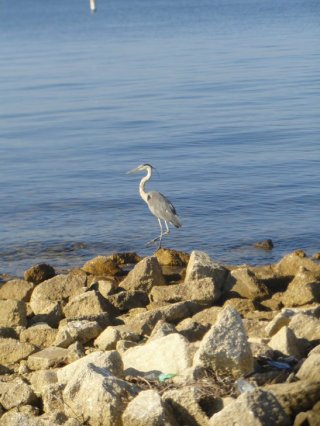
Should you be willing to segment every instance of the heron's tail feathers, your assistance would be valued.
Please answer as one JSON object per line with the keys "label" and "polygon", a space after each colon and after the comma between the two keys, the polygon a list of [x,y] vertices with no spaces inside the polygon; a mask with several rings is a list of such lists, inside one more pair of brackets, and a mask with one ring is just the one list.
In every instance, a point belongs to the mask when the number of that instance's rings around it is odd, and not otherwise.
{"label": "heron's tail feathers", "polygon": [[178,216],[176,215],[172,218],[171,222],[176,228],[180,228],[182,225],[180,220]]}

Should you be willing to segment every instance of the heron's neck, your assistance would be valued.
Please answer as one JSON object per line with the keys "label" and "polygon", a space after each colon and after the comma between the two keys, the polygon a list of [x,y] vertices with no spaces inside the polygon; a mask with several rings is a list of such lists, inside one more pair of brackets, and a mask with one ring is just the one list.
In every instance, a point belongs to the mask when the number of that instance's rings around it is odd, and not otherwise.
{"label": "heron's neck", "polygon": [[148,171],[146,176],[141,179],[139,187],[139,192],[142,199],[146,202],[147,202],[147,197],[148,195],[146,191],[145,190],[145,185],[150,179],[152,175],[152,169],[150,168],[148,168]]}

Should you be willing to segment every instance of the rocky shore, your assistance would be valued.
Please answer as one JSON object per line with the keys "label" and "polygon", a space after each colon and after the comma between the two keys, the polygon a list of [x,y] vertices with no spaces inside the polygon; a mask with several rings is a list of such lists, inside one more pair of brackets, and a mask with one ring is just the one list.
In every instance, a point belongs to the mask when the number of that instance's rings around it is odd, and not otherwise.
{"label": "rocky shore", "polygon": [[71,426],[88,425],[177,426],[274,425],[315,426],[320,424],[320,264],[300,251],[289,254],[275,264],[256,267],[245,265],[233,266],[216,263],[206,253],[195,251],[190,254],[161,248],[151,257],[141,258],[134,252],[95,257],[80,268],[61,274],[57,273],[52,266],[44,264],[34,266],[25,271],[23,279],[10,279],[2,275],[0,283],[0,425],[5,426]]}

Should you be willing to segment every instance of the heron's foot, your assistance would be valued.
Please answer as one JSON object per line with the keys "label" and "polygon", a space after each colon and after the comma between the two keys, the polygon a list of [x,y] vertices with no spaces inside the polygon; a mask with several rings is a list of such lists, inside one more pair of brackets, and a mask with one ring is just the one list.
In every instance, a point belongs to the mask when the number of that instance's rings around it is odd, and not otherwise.
{"label": "heron's foot", "polygon": [[161,244],[160,236],[158,237],[157,237],[150,241],[146,243],[146,247],[150,247],[150,246],[158,241],[160,241],[160,246]]}

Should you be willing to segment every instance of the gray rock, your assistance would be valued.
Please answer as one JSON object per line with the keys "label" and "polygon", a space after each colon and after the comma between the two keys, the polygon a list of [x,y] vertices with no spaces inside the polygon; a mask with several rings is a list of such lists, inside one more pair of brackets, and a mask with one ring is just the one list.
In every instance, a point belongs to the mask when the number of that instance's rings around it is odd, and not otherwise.
{"label": "gray rock", "polygon": [[40,370],[32,372],[29,376],[29,380],[32,388],[36,395],[41,396],[46,386],[53,385],[51,384],[56,384],[58,380],[57,378],[57,374],[56,370],[50,369],[52,370]]}
{"label": "gray rock", "polygon": [[231,271],[226,282],[224,286],[224,290],[235,292],[242,297],[254,300],[257,299],[261,299],[267,297],[269,294],[267,287],[257,279],[254,273],[251,269],[246,266],[241,266],[243,267],[236,268]]}
{"label": "gray rock", "polygon": [[75,320],[71,321],[65,321],[60,324],[59,328],[54,344],[61,347],[66,348],[70,346],[74,342],[78,341],[83,344],[84,344],[97,337],[101,333],[101,328],[98,323],[94,321],[80,320]]}
{"label": "gray rock", "polygon": [[4,382],[0,381],[0,402],[3,407],[7,410],[17,407],[21,405],[26,405],[35,403],[37,398],[32,389],[28,384],[19,377],[11,381]]}
{"label": "gray rock", "polygon": [[69,382],[73,376],[80,374],[78,373],[84,369],[90,364],[94,365],[101,368],[106,369],[114,375],[118,377],[123,377],[123,363],[121,357],[117,351],[107,351],[109,352],[96,351],[80,359],[69,364],[62,368],[57,371],[58,382],[61,384],[65,384]]}
{"label": "gray rock", "polygon": [[58,347],[49,347],[33,354],[28,357],[27,365],[31,370],[35,370],[46,369],[63,365],[67,361],[68,352],[66,349]]}
{"label": "gray rock", "polygon": [[0,327],[16,327],[20,326],[24,327],[27,325],[26,310],[26,303],[18,300],[9,299],[7,300],[0,300]]}
{"label": "gray rock", "polygon": [[320,354],[312,354],[304,361],[296,375],[301,380],[306,380],[310,382],[319,382],[320,380],[320,374],[319,376],[320,368]]}
{"label": "gray rock", "polygon": [[153,286],[165,285],[165,281],[162,272],[161,268],[156,257],[152,256],[153,257],[147,257],[143,259],[130,271],[126,277],[119,285],[126,290],[141,290],[146,292],[150,292]]}
{"label": "gray rock", "polygon": [[14,279],[4,283],[0,283],[0,299],[12,299],[27,302],[30,300],[31,294],[34,288],[34,284],[20,279]]}
{"label": "gray rock", "polygon": [[72,297],[64,308],[63,310],[66,318],[70,318],[74,319],[100,315],[106,313],[109,308],[106,301],[98,292],[92,291],[88,291],[88,292]]}
{"label": "gray rock", "polygon": [[136,372],[148,372],[155,371],[161,373],[170,373],[179,374],[191,366],[193,353],[189,343],[185,338],[180,335],[175,333],[150,341],[143,345],[136,346],[127,350],[122,357],[126,374],[136,374]]}
{"label": "gray rock", "polygon": [[0,364],[12,364],[21,360],[25,359],[36,350],[35,346],[28,343],[22,343],[15,339],[9,338],[0,338]]}
{"label": "gray rock", "polygon": [[302,358],[303,352],[299,341],[292,330],[288,326],[284,326],[272,337],[268,344],[269,347],[282,353],[289,356],[293,356],[297,358]]}
{"label": "gray rock", "polygon": [[177,425],[172,416],[166,408],[158,392],[151,389],[149,390],[141,391],[136,397],[129,402],[122,416],[122,421],[124,425],[137,426],[170,426]]}
{"label": "gray rock", "polygon": [[191,385],[186,385],[179,388],[166,391],[162,397],[164,401],[170,408],[175,418],[179,425],[198,426],[198,425],[205,426],[209,425],[209,419],[200,406],[200,402],[203,395],[200,390],[199,387]]}
{"label": "gray rock", "polygon": [[186,272],[185,281],[185,285],[189,287],[189,290],[192,296],[192,300],[204,300],[206,301],[211,300],[212,302],[218,299],[221,293],[221,289],[227,276],[227,272],[225,268],[218,263],[214,263],[206,253],[198,251],[192,251]]}
{"label": "gray rock", "polygon": [[63,398],[65,405],[65,413],[70,416],[82,418],[84,423],[89,421],[91,426],[106,425],[120,425],[122,413],[125,409],[127,401],[138,393],[137,388],[124,381],[113,376],[106,369],[90,364],[83,368],[69,380],[63,392]]}
{"label": "gray rock", "polygon": [[239,397],[236,401],[228,405],[222,410],[211,417],[210,422],[210,426],[235,425],[258,426],[268,426],[272,425],[283,426],[288,426],[292,424],[289,416],[285,412],[277,400],[272,393],[258,389],[252,392],[246,392]]}
{"label": "gray rock", "polygon": [[245,374],[252,372],[253,368],[253,358],[241,317],[233,308],[226,307],[219,315],[216,323],[211,328],[204,337],[198,350],[194,358],[194,367],[199,370],[208,368],[217,371],[233,375],[235,377],[239,377]]}
{"label": "gray rock", "polygon": [[264,389],[273,394],[282,407],[286,414],[292,418],[293,418],[301,411],[305,411],[312,408],[317,401],[319,401],[320,389],[320,381],[315,381],[301,380],[293,383],[282,383],[266,385]]}
{"label": "gray rock", "polygon": [[80,294],[84,292],[86,287],[87,278],[84,272],[75,271],[66,275],[58,275],[37,285],[31,295],[30,304],[32,311],[36,314],[47,314],[58,301],[65,300]]}
{"label": "gray rock", "polygon": [[283,294],[281,299],[284,306],[292,307],[293,306],[299,306],[311,303],[320,301],[320,272],[316,273],[307,270],[303,267],[300,267],[297,273],[294,278],[290,283],[287,289]]}
{"label": "gray rock", "polygon": [[24,343],[30,343],[40,348],[44,348],[48,347],[52,345],[55,339],[57,334],[57,330],[44,323],[40,323],[30,327],[24,330],[20,333],[20,341]]}

